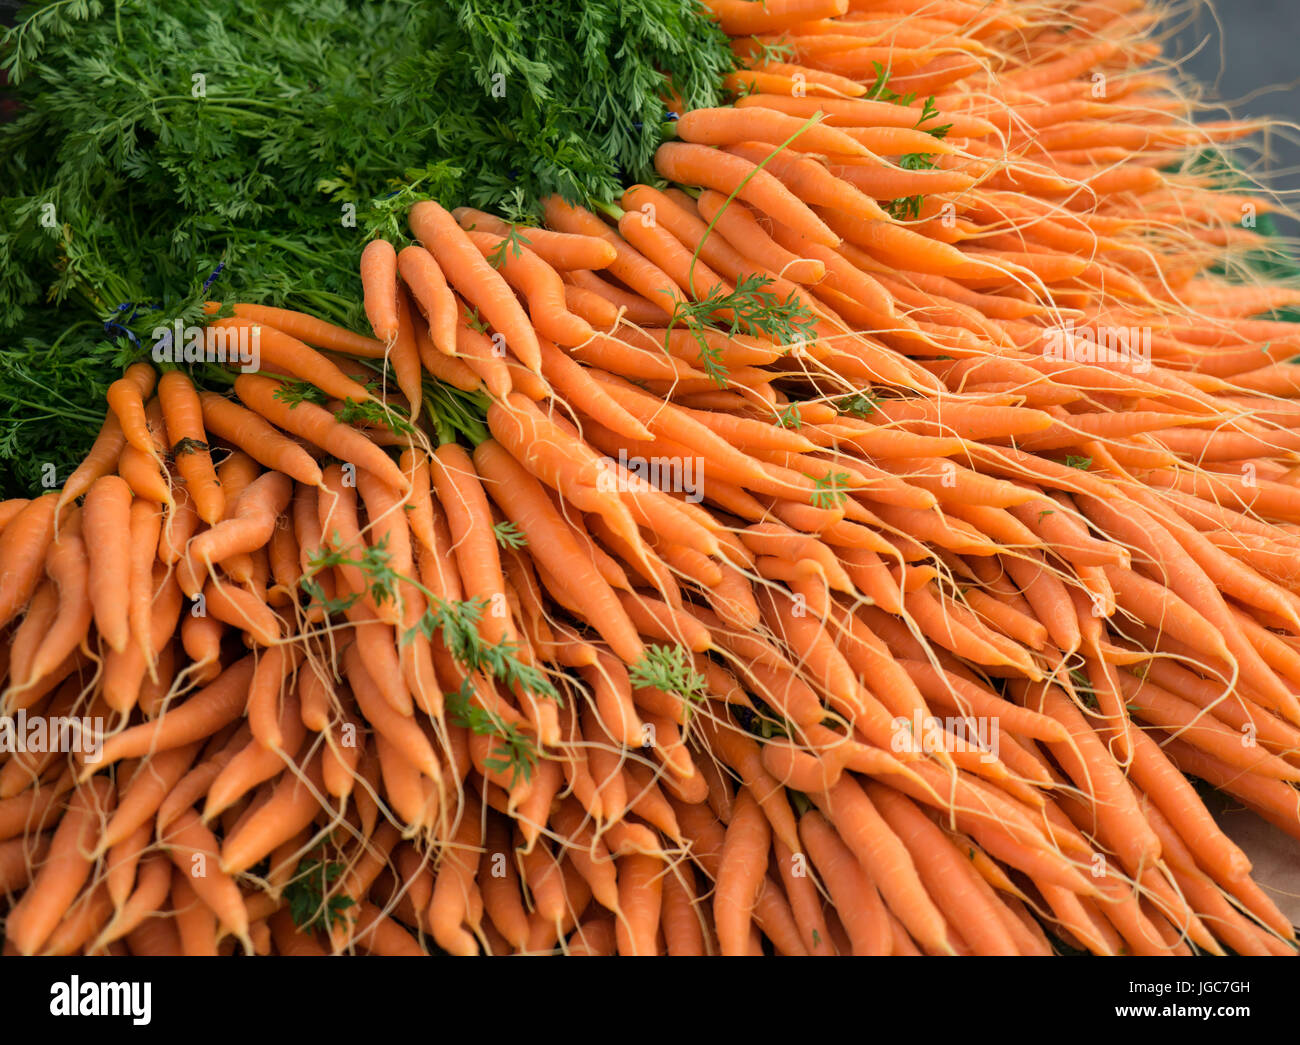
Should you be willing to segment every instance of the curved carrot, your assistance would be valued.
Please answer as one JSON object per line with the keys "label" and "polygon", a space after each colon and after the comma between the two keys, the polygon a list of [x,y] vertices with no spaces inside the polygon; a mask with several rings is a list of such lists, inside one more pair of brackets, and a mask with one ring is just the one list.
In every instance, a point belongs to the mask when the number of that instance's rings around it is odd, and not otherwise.
{"label": "curved carrot", "polygon": [[540,339],[542,372],[550,384],[575,407],[606,427],[622,435],[649,440],[652,436],[648,429],[604,392],[602,386],[588,375],[586,370],[548,340]]}
{"label": "curved carrot", "polygon": [[252,944],[248,937],[249,929],[248,911],[242,894],[233,877],[220,865],[218,840],[202,823],[195,811],[187,809],[178,816],[160,836],[160,840],[167,849],[179,875],[183,877],[193,891],[221,922],[225,929],[243,942],[251,954]]}
{"label": "curved carrot", "polygon": [[452,212],[465,231],[483,231],[502,237],[515,236],[522,245],[527,247],[555,270],[598,270],[611,266],[618,254],[611,244],[597,237],[515,225],[481,211],[461,206]]}
{"label": "curved carrot", "polygon": [[9,623],[29,601],[37,588],[43,569],[47,552],[54,534],[59,494],[49,493],[33,500],[21,510],[0,534],[0,628]]}
{"label": "curved carrot", "polygon": [[156,459],[157,455],[145,416],[145,401],[153,391],[157,377],[153,367],[146,363],[141,362],[130,365],[123,376],[110,385],[106,397],[109,406],[118,420],[127,442],[139,452]]}
{"label": "curved carrot", "polygon": [[641,296],[629,295],[593,273],[575,272],[567,273],[565,278],[610,299],[617,305],[625,305],[629,310],[628,317],[635,322],[658,321],[653,310],[660,309],[664,314],[673,315],[677,302],[686,300],[679,286],[660,269],[644,257],[594,215],[585,209],[569,204],[556,195],[543,200],[547,225],[568,232],[601,238],[613,246],[617,256],[608,269],[608,273]]}
{"label": "curved carrot", "polygon": [[214,321],[208,330],[247,330],[250,338],[255,338],[263,369],[273,372],[286,373],[318,387],[333,397],[363,402],[374,398],[369,391],[350,377],[327,356],[297,339],[269,325],[236,316]]}
{"label": "curved carrot", "polygon": [[129,444],[123,448],[118,467],[118,473],[127,483],[135,494],[140,497],[170,505],[173,495],[167,477],[162,473],[156,459]]}
{"label": "curved carrot", "polygon": [[524,296],[528,304],[529,315],[538,335],[565,346],[579,345],[591,339],[595,333],[585,321],[569,312],[564,294],[564,284],[558,273],[538,255],[525,246],[511,242],[493,233],[481,231],[467,232],[470,240],[501,274],[508,284]]}
{"label": "curved carrot", "polygon": [[804,234],[811,240],[829,247],[838,245],[840,237],[770,172],[745,159],[724,151],[686,143],[669,142],[660,146],[655,155],[656,170],[666,179],[683,184],[704,186],[728,195],[732,194]]}
{"label": "curved carrot", "polygon": [[425,247],[412,245],[404,248],[397,256],[398,269],[425,319],[434,345],[443,355],[454,356],[456,351],[455,326],[459,312],[455,297],[434,257]]}
{"label": "curved carrot", "polygon": [[234,500],[227,518],[193,538],[187,550],[187,560],[198,577],[207,574],[212,566],[240,552],[248,553],[263,548],[270,539],[279,516],[288,506],[292,493],[292,481],[281,472],[265,472],[243,489]]}
{"label": "curved carrot", "polygon": [[743,142],[761,142],[776,146],[793,139],[788,147],[797,152],[838,153],[867,156],[869,151],[848,135],[833,128],[814,123],[805,127],[806,121],[774,110],[755,108],[703,108],[684,113],[673,125],[674,134],[684,141],[709,146],[731,145]]}
{"label": "curved carrot", "polygon": [[267,467],[272,468],[310,486],[319,486],[321,479],[319,466],[302,447],[276,429],[257,414],[224,397],[211,392],[204,391],[199,393],[204,425],[211,434],[219,437]]}
{"label": "curved carrot", "polygon": [[122,450],[126,443],[126,439],[115,413],[109,409],[95,441],[81,462],[64,484],[59,494],[56,510],[60,515],[65,506],[87,491],[95,480],[111,473],[116,467]]}
{"label": "curved carrot", "polygon": [[88,597],[89,577],[89,561],[85,544],[79,536],[66,534],[51,545],[46,567],[47,572],[56,585],[59,595],[59,608],[28,668],[30,682],[36,682],[52,671],[85,641],[92,618],[92,607]]}
{"label": "curved carrot", "polygon": [[22,954],[31,956],[39,951],[79,892],[90,874],[93,864],[88,855],[93,849],[100,816],[110,808],[115,793],[112,784],[104,777],[75,791],[52,839],[49,854],[30,887],[10,910],[6,922],[6,939]]}
{"label": "curved carrot", "polygon": [[320,796],[324,790],[321,775],[321,756],[319,752],[303,767],[285,772],[274,787],[268,799],[230,832],[221,842],[219,866],[224,874],[234,875],[245,871],[268,855],[280,844],[292,838],[312,821],[321,809]]}
{"label": "curved carrot", "polygon": [[[236,302],[233,306],[234,315],[267,325],[315,347],[367,358],[383,358],[386,353],[386,345],[382,342],[356,334],[343,328],[295,310]],[[221,302],[207,302],[204,307],[205,314],[213,315],[221,309]]]}
{"label": "curved carrot", "polygon": [[306,401],[293,404],[281,400],[277,394],[283,386],[278,382],[260,375],[244,374],[235,379],[235,393],[251,408],[276,425],[317,445],[339,459],[374,472],[390,485],[402,491],[408,490],[408,481],[385,452],[355,429],[340,423],[325,409]]}
{"label": "curved carrot", "polygon": [[645,650],[632,624],[613,592],[567,530],[567,525],[546,496],[543,487],[496,442],[489,440],[479,444],[474,453],[474,462],[487,482],[488,492],[506,516],[523,530],[536,559],[547,568],[577,605],[582,606],[590,624],[604,637],[616,654],[628,664],[636,664]]}
{"label": "curved carrot", "polygon": [[526,315],[506,282],[483,257],[453,216],[433,201],[426,200],[415,204],[408,217],[413,232],[433,255],[453,287],[472,304],[493,328],[505,337],[507,345],[527,368],[535,372],[539,369],[539,354],[536,335]]}
{"label": "curved carrot", "polygon": [[86,765],[81,772],[83,777],[124,758],[142,757],[156,751],[162,752],[187,745],[210,736],[218,730],[234,721],[243,713],[247,691],[253,672],[253,657],[245,657],[229,667],[213,682],[155,720],[131,727],[104,740],[100,761]]}

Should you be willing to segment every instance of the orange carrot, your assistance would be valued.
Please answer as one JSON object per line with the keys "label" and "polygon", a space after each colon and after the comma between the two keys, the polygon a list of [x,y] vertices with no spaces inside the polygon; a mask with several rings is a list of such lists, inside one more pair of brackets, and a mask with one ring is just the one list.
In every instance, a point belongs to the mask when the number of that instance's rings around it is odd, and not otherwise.
{"label": "orange carrot", "polygon": [[535,332],[506,282],[483,257],[453,216],[433,201],[426,200],[414,205],[408,217],[412,230],[434,257],[454,288],[471,303],[494,329],[505,337],[507,345],[526,367],[535,372],[539,370],[539,351]]}
{"label": "orange carrot", "polygon": [[225,499],[213,467],[203,423],[201,403],[193,384],[181,370],[166,372],[158,381],[158,396],[176,469],[185,482],[200,518],[210,524],[217,522],[224,512]]}
{"label": "orange carrot", "polygon": [[397,335],[398,320],[397,309],[397,280],[398,258],[393,246],[384,239],[375,239],[368,243],[361,253],[360,270],[364,305],[367,317],[377,338],[386,343],[392,343]]}

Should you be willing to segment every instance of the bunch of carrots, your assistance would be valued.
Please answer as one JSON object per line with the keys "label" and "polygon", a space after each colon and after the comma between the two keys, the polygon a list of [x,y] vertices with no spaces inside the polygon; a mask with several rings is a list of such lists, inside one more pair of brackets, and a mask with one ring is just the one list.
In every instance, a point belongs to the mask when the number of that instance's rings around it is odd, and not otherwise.
{"label": "bunch of carrots", "polygon": [[[0,676],[4,714],[107,723],[93,751],[0,753],[0,881],[6,953],[29,954],[1016,954],[1294,954],[1295,932],[1201,800],[1209,785],[1300,838],[1300,393],[1297,328],[1257,316],[1300,301],[1295,287],[1212,275],[1262,243],[1240,208],[1263,205],[1171,164],[1255,127],[1193,123],[1145,34],[1154,22],[1141,0],[978,4],[954,0],[707,0],[741,58],[734,106],[683,113],[655,162],[668,187],[631,186],[617,206],[589,210],[550,198],[538,227],[422,201],[409,211],[410,245],[371,241],[359,261],[370,338],[282,308],[212,303],[211,334],[258,337],[259,372],[132,365],[112,387],[99,440],[58,492],[0,504]],[[1139,331],[1108,357],[1087,330]]]}

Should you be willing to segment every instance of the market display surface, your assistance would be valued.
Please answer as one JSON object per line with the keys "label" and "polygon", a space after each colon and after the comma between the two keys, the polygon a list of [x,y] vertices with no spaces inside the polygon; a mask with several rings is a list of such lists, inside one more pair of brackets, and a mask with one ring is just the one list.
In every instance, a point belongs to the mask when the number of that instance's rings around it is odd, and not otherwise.
{"label": "market display surface", "polygon": [[332,284],[318,308],[276,306],[208,284],[110,370],[93,443],[42,492],[34,450],[31,489],[0,505],[0,893],[6,954],[1052,955],[1292,955],[1295,932],[1204,804],[1213,789],[1300,839],[1300,381],[1300,328],[1277,317],[1300,293],[1267,266],[1266,202],[1222,158],[1256,123],[1200,120],[1159,60],[1156,12],[1141,0],[1035,3],[920,0],[706,0],[737,61],[715,103],[691,109],[667,95],[642,177],[614,199],[568,192],[535,170],[481,208],[469,188],[398,190],[373,236],[339,240],[367,332],[344,326]]}

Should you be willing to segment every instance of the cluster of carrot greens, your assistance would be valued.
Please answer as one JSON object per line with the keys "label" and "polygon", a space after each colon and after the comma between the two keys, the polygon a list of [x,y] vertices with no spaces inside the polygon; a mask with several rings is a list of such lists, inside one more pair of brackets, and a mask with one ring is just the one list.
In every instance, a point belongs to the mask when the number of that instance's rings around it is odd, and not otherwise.
{"label": "cluster of carrot greens", "polygon": [[445,0],[375,4],[356,0],[219,0],[201,5],[158,5],[136,0],[41,0],[26,6],[0,40],[0,64],[16,119],[0,127],[0,449],[5,494],[31,494],[49,463],[63,479],[94,437],[107,384],[150,349],[150,331],[162,322],[199,323],[207,296],[291,306],[361,329],[356,263],[362,244],[379,230],[395,235],[402,215],[420,197],[505,211],[556,192],[574,202],[614,200],[626,179],[648,178],[672,97],[691,107],[718,103],[721,79],[735,64],[726,38],[696,0]]}

